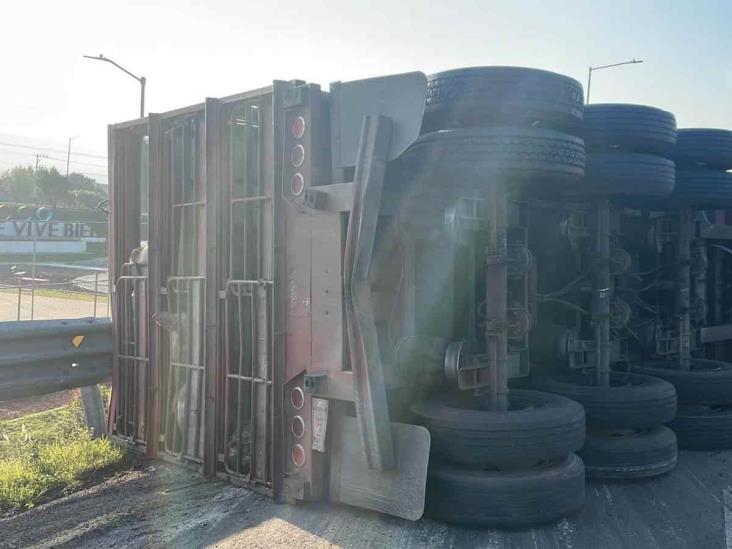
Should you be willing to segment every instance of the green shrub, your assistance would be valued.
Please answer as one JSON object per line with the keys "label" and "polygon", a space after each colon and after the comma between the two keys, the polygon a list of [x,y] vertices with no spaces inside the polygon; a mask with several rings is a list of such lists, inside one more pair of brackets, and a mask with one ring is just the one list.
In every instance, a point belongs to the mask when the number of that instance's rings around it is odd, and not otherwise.
{"label": "green shrub", "polygon": [[69,406],[6,421],[0,421],[0,510],[29,507],[55,493],[67,493],[81,485],[84,479],[96,471],[111,469],[123,463],[123,451],[105,438],[93,439],[83,420],[80,403],[77,399]]}

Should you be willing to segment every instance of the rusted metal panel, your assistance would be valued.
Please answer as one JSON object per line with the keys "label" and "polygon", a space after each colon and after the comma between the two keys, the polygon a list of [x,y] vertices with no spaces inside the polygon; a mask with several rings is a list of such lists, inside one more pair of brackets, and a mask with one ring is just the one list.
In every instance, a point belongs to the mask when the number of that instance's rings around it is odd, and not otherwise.
{"label": "rusted metal panel", "polygon": [[271,316],[271,278],[270,255],[265,252],[272,247],[267,228],[271,223],[272,194],[267,193],[262,172],[262,149],[264,126],[262,105],[255,101],[233,106],[227,119],[229,130],[229,169],[226,211],[222,213],[228,222],[226,279],[222,290],[225,324],[222,354],[225,362],[223,400],[224,404],[222,453],[223,468],[227,473],[254,485],[271,486],[268,440],[270,428],[268,409],[271,404],[270,329],[268,320]]}
{"label": "rusted metal panel", "polygon": [[272,496],[280,502],[283,498],[284,462],[284,433],[283,402],[286,356],[285,334],[286,328],[286,308],[285,259],[283,251],[285,234],[283,209],[287,205],[279,197],[283,197],[283,157],[276,152],[284,149],[285,129],[283,115],[284,94],[287,83],[276,81],[273,85],[271,100],[271,111],[272,129],[271,150],[267,144],[264,154],[264,166],[267,171],[266,178],[267,190],[279,198],[273,201],[272,214],[272,246],[273,312],[271,321],[272,339],[272,382],[276,390],[273,391],[271,415],[272,427]]}
{"label": "rusted metal panel", "polygon": [[221,275],[219,265],[219,246],[223,238],[219,221],[222,207],[219,190],[223,187],[220,174],[222,162],[222,134],[221,103],[216,99],[208,98],[205,105],[204,160],[204,178],[206,190],[206,222],[205,233],[206,255],[206,278],[208,282],[206,286],[205,299],[208,306],[205,311],[205,360],[207,365],[206,376],[204,442],[204,474],[209,478],[214,477],[217,463],[216,438],[216,426],[220,416],[216,404],[216,397],[220,386],[218,363],[220,313],[218,306],[218,290],[221,286]]}
{"label": "rusted metal panel", "polygon": [[[305,192],[324,182],[330,170],[329,159],[324,158],[322,141],[326,127],[324,94],[317,85],[290,82],[282,87],[283,93],[281,114],[283,154],[281,180],[282,251],[284,258],[281,271],[276,271],[275,282],[280,275],[283,279],[285,358],[283,372],[285,398],[283,416],[283,446],[284,472],[283,495],[289,499],[319,499],[325,490],[324,475],[325,455],[313,450],[312,393],[302,392],[302,404],[297,410],[292,404],[289,397],[293,391],[301,393],[305,388],[305,375],[318,369],[318,365],[313,362],[314,345],[329,345],[326,341],[315,341],[313,320],[314,246],[312,233],[313,212],[303,201]],[[299,417],[303,425],[302,434],[298,437],[293,435],[291,425]],[[298,151],[302,152],[301,158],[296,157]],[[304,456],[300,460],[295,454]]]}
{"label": "rusted metal panel", "polygon": [[146,441],[148,370],[148,346],[149,339],[147,331],[148,291],[146,272],[146,258],[144,267],[131,262],[131,257],[140,257],[142,214],[141,216],[144,169],[143,152],[147,130],[146,119],[141,119],[134,124],[123,127],[116,126],[110,127],[110,239],[110,285],[112,289],[112,314],[118,321],[113,323],[113,394],[109,417],[109,429],[114,435],[131,443],[144,445]]}
{"label": "rusted metal panel", "polygon": [[113,311],[114,317],[120,319],[115,325],[115,370],[117,374],[117,388],[114,417],[114,435],[133,444],[147,444],[147,419],[149,367],[147,321],[149,309],[148,300],[147,265],[126,262],[122,267],[122,275],[118,277],[115,286],[115,307]]}
{"label": "rusted metal panel", "polygon": [[160,113],[159,115],[163,120],[175,123],[177,119],[178,121],[192,115],[199,115],[204,111],[205,103],[198,103],[196,104]]}
{"label": "rusted metal panel", "polygon": [[265,102],[252,99],[232,106],[227,112],[227,176],[224,191],[225,200],[221,218],[226,229],[222,288],[219,292],[219,301],[223,306],[223,339],[221,343],[223,390],[219,395],[222,403],[221,434],[219,446],[221,468],[226,475],[250,486],[271,489],[272,482],[271,465],[271,418],[272,384],[271,349],[272,223],[272,186],[267,184],[267,174],[272,172],[267,166],[265,149],[271,148],[270,113]]}
{"label": "rusted metal panel", "polygon": [[[108,165],[108,188],[109,204],[108,227],[108,288],[113,288],[118,272],[117,249],[117,232],[116,228],[118,216],[116,205],[117,201],[117,188],[119,184],[116,175],[116,139],[113,125],[108,125],[107,130]],[[114,432],[114,419],[116,415],[116,409],[117,393],[119,385],[118,378],[118,369],[113,366],[112,377],[112,389],[108,417],[108,432]],[[115,322],[119,320],[113,317],[112,331],[113,343],[112,355],[113,365],[117,363],[116,346],[117,339]],[[111,311],[114,311],[115,301],[114,292],[109,296]]]}
{"label": "rusted metal panel", "polygon": [[[315,370],[334,374],[332,380],[328,379],[328,394],[332,395],[335,389],[334,384],[337,380],[339,372],[344,371],[349,362],[346,358],[347,350],[345,342],[345,328],[343,306],[342,250],[344,242],[341,215],[337,213],[319,213],[311,218],[313,267],[312,288],[312,329],[313,333],[312,360]],[[352,384],[348,383],[346,389],[339,396],[352,400]],[[349,382],[352,377],[348,375]]]}
{"label": "rusted metal panel", "polygon": [[219,99],[222,105],[228,105],[243,102],[252,99],[256,99],[262,102],[269,104],[271,103],[271,97],[273,93],[274,87],[271,85],[223,97]]}
{"label": "rusted metal panel", "polygon": [[204,356],[205,336],[204,327],[206,278],[205,231],[206,197],[203,166],[204,125],[202,112],[198,110],[192,114],[168,120],[164,124],[163,172],[167,193],[160,205],[160,210],[169,212],[170,231],[164,231],[162,245],[169,253],[163,257],[165,280],[164,292],[165,296],[164,308],[154,320],[164,328],[163,342],[164,352],[161,369],[164,392],[161,435],[162,443],[161,450],[180,460],[201,464],[203,459],[203,424],[206,362]]}
{"label": "rusted metal panel", "polygon": [[[292,81],[150,116],[147,123],[135,120],[109,129],[116,185],[114,226],[117,282],[148,285],[147,328],[141,327],[147,340],[147,355],[118,353],[118,360],[147,361],[147,393],[128,387],[125,403],[144,401],[147,455],[202,470],[207,477],[218,476],[280,498],[317,499],[325,493],[328,440],[312,440],[312,397],[355,401],[344,315],[343,259],[348,219],[354,200],[354,183],[331,184],[329,98],[318,86]],[[139,161],[131,147],[146,128],[149,142],[149,260],[146,274],[122,273],[131,242],[139,243],[138,212],[139,192],[126,184]],[[377,154],[359,177],[383,179],[390,143],[387,135],[383,156]],[[379,201],[367,212],[373,235],[360,243],[372,249],[380,212]],[[372,356],[379,346],[379,333],[362,326]],[[303,390],[303,405],[295,410],[289,403],[289,389]],[[368,260],[356,269],[357,280],[368,285]],[[302,436],[293,436],[292,421],[296,414],[305,424]],[[136,306],[138,291],[126,292],[126,311]],[[306,461],[300,465],[290,452],[301,444]],[[308,193],[317,190],[326,200],[309,205]],[[328,384],[318,393],[317,378],[327,371]],[[364,289],[356,283],[356,302],[363,306]],[[376,395],[376,407],[386,411],[385,399]],[[120,309],[114,321],[121,323],[129,314]],[[379,455],[377,468],[388,468],[389,462]],[[302,147],[302,162],[294,155]],[[379,383],[362,393],[374,392]]]}
{"label": "rusted metal panel", "polygon": [[147,128],[148,120],[148,117],[140,118],[118,123],[111,125],[114,130],[138,130]]}
{"label": "rusted metal panel", "polygon": [[161,372],[162,350],[160,345],[161,327],[152,320],[161,311],[161,300],[160,289],[163,285],[163,276],[162,237],[165,225],[165,218],[162,214],[161,205],[164,195],[162,171],[162,156],[163,138],[161,117],[156,114],[149,114],[148,143],[149,143],[148,162],[149,200],[148,205],[150,214],[148,248],[148,269],[149,315],[146,319],[148,334],[148,352],[150,357],[147,394],[148,402],[147,432],[150,443],[146,447],[146,455],[150,458],[157,457],[161,415]]}

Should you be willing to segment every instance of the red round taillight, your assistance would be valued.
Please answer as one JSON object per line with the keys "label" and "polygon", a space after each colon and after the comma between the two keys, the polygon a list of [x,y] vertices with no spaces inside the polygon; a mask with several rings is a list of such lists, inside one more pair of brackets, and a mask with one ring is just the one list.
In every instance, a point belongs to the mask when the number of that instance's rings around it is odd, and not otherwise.
{"label": "red round taillight", "polygon": [[291,150],[291,162],[293,166],[297,168],[302,166],[305,159],[305,150],[302,144],[298,144]]}
{"label": "red round taillight", "polygon": [[305,119],[301,116],[297,116],[293,121],[292,126],[292,134],[296,139],[300,139],[304,136],[306,127]]}
{"label": "red round taillight", "polygon": [[305,465],[306,457],[305,451],[302,445],[298,444],[293,446],[291,453],[291,457],[294,464],[298,467],[302,467]]}
{"label": "red round taillight", "polygon": [[291,431],[294,436],[298,438],[303,438],[305,431],[305,422],[301,416],[293,416],[291,423]]}
{"label": "red round taillight", "polygon": [[290,397],[292,407],[298,410],[302,409],[305,402],[305,398],[303,390],[299,387],[295,387],[291,390]]}
{"label": "red round taillight", "polygon": [[304,190],[304,180],[303,176],[299,173],[295,173],[291,179],[291,193],[295,196],[299,196]]}

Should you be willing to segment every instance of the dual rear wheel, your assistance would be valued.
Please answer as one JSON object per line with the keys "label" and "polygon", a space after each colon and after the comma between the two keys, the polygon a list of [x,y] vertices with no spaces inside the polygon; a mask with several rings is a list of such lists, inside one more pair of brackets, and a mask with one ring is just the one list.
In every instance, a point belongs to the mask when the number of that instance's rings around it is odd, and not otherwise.
{"label": "dual rear wheel", "polygon": [[659,377],[674,385],[680,402],[678,413],[675,418],[669,425],[676,433],[680,448],[692,450],[720,450],[732,448],[732,364],[721,361],[691,358],[689,370],[678,369],[671,361],[657,361],[640,364],[635,370]]}
{"label": "dual rear wheel", "polygon": [[621,479],[657,476],[674,468],[677,460],[677,448],[676,435],[663,424],[673,420],[677,411],[677,398],[673,384],[658,378],[642,374],[611,372],[609,386],[599,386],[593,373],[569,373],[535,378],[534,385],[543,390],[557,393],[581,403],[587,415],[588,431],[585,445],[578,453],[585,462],[588,477]]}
{"label": "dual rear wheel", "polygon": [[583,446],[585,435],[585,415],[581,405],[562,396],[527,390],[512,390],[509,394],[509,406],[507,411],[484,410],[484,401],[475,395],[451,393],[414,405],[412,409],[417,422],[430,429],[432,444],[426,503],[426,515],[446,521],[473,526],[501,526],[516,527],[555,521],[579,511],[584,501],[584,464],[574,453]]}

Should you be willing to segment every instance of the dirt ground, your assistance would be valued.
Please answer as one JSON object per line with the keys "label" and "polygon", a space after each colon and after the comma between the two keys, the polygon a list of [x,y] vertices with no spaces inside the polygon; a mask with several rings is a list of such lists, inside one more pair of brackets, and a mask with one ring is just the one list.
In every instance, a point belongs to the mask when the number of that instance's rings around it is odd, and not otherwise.
{"label": "dirt ground", "polygon": [[[80,300],[36,295],[33,304],[33,319],[81,318],[94,316],[94,300]],[[0,321],[14,321],[18,319],[18,295],[14,292],[5,290],[0,293]],[[21,303],[20,320],[31,320],[31,298],[29,294],[23,293]],[[96,317],[108,316],[106,297],[102,296],[97,300]]]}
{"label": "dirt ground", "polygon": [[629,482],[587,482],[587,503],[579,515],[549,526],[513,531],[458,528],[428,519],[411,522],[334,504],[316,503],[295,506],[276,503],[253,492],[219,482],[205,482],[198,474],[157,462],[117,476],[79,492],[22,513],[0,519],[0,547],[254,547],[350,547],[391,548],[444,547],[609,549],[622,548],[688,548],[701,549],[732,548],[732,456],[732,452],[682,452],[675,472],[652,480]]}
{"label": "dirt ground", "polygon": [[78,388],[73,390],[61,391],[41,396],[37,396],[7,401],[0,401],[0,420],[13,419],[26,415],[68,405],[78,394]]}

